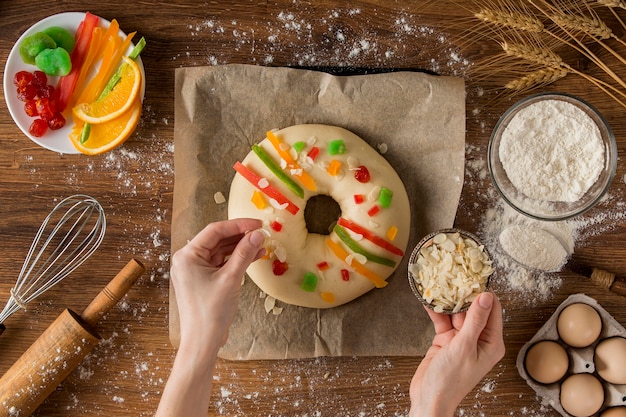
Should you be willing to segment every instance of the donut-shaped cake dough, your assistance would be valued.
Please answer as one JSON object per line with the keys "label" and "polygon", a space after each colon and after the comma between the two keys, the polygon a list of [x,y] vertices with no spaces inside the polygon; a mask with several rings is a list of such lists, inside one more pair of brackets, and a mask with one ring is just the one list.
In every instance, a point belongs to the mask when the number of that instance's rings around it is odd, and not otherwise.
{"label": "donut-shaped cake dough", "polygon": [[[262,220],[266,238],[267,255],[249,266],[246,272],[261,290],[280,301],[297,306],[316,308],[329,308],[347,303],[375,288],[382,288],[387,284],[386,280],[397,268],[405,253],[410,231],[410,206],[404,185],[391,165],[372,147],[350,131],[336,126],[310,124],[293,126],[280,130],[267,132],[266,138],[252,147],[252,152],[234,166],[236,173],[232,182],[228,202],[228,218],[257,218]],[[325,200],[338,207],[339,214],[330,215],[319,202],[324,200],[322,196],[329,196]],[[310,232],[311,226],[318,219],[328,225],[328,230]]]}

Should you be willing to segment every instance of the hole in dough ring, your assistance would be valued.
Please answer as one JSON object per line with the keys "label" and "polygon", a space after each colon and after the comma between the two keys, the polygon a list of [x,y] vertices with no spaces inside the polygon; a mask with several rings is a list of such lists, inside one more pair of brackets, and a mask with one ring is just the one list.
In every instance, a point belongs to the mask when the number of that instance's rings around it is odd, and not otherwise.
{"label": "hole in dough ring", "polygon": [[[385,281],[401,263],[402,255],[406,250],[410,229],[410,208],[407,194],[401,179],[385,158],[358,136],[343,128],[327,125],[303,124],[272,132],[282,144],[283,151],[289,148],[295,162],[314,180],[316,191],[310,191],[297,180],[298,171],[283,170],[303,188],[303,199],[273,173],[255,152],[250,152],[240,163],[266,181],[299,208],[295,214],[271,205],[265,194],[262,200],[267,207],[259,209],[252,201],[253,193],[263,191],[239,174],[235,174],[231,186],[228,203],[228,218],[257,218],[262,220],[268,236],[266,240],[270,256],[253,263],[246,272],[261,290],[284,303],[313,308],[328,308],[338,306],[354,300],[372,289],[386,285]],[[362,227],[396,249],[395,253],[347,229],[344,230],[358,247],[371,255],[393,261],[394,267],[370,260],[356,266],[358,260],[364,261],[334,230],[327,235],[308,232],[304,214],[307,201],[314,195],[328,195],[337,202],[341,210],[341,217]],[[269,139],[265,138],[258,144],[276,164],[281,164],[281,156]],[[317,283],[312,291],[302,290],[303,279],[308,272],[317,275]],[[378,199],[381,187],[391,190],[393,194],[389,207],[382,207]],[[365,184],[355,178],[355,167],[366,166],[371,178]],[[288,269],[281,275],[274,275],[273,266],[278,257],[285,260]],[[331,141],[342,140],[345,147],[345,153],[330,155]],[[332,175],[327,171],[333,160],[340,163],[337,175]],[[313,147],[318,147],[319,153],[313,161],[305,157]],[[298,154],[293,149],[295,142],[304,142],[303,148]],[[393,239],[388,236],[389,228],[398,230]],[[341,248],[342,255],[338,256],[331,246]],[[354,195],[363,196],[363,202],[357,204]],[[341,259],[347,253],[351,266]],[[371,216],[373,206],[378,206],[379,211]],[[341,270],[348,270],[349,279],[345,281],[346,273]],[[326,239],[332,240],[330,247]]]}

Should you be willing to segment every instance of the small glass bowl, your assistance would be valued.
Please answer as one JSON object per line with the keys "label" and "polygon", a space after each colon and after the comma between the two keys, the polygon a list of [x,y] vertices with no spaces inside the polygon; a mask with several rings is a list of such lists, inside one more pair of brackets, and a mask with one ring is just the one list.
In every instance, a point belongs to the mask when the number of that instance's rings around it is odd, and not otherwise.
{"label": "small glass bowl", "polygon": [[[581,214],[593,207],[606,193],[616,173],[617,157],[617,148],[614,135],[606,119],[591,105],[579,98],[565,93],[537,93],[517,102],[505,112],[497,123],[491,136],[488,149],[488,166],[491,179],[495,187],[506,203],[523,215],[539,220],[552,221],[564,220]],[[584,111],[597,125],[601,133],[601,138],[604,148],[604,166],[597,180],[579,200],[571,202],[538,200],[527,196],[517,190],[507,175],[499,156],[503,132],[514,117],[523,109],[542,100],[560,100],[571,104]]]}
{"label": "small glass bowl", "polygon": [[[435,305],[427,302],[424,298],[417,282],[419,280],[411,271],[411,266],[416,263],[420,251],[423,247],[427,247],[433,244],[434,237],[442,233],[453,234],[458,233],[464,238],[472,240],[479,246],[483,247],[483,251],[487,256],[489,260],[494,260],[493,259],[485,246],[483,245],[478,237],[471,233],[457,228],[446,228],[431,233],[422,238],[413,250],[408,261],[408,277],[409,285],[414,295],[419,299],[422,304],[435,311]],[[443,309],[442,313],[447,314],[454,314],[466,311],[472,303],[470,302],[466,302],[459,311],[453,311],[453,309]],[[487,291],[490,288],[491,274],[487,278],[483,291]]]}

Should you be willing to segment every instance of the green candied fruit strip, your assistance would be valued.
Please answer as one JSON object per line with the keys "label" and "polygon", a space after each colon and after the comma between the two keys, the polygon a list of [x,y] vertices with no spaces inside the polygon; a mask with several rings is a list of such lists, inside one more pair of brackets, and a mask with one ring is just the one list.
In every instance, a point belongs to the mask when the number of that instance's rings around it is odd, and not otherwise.
{"label": "green candied fruit strip", "polygon": [[341,139],[337,139],[339,140],[332,140],[329,142],[328,149],[328,154],[331,155],[345,154],[346,153],[346,149],[344,141]]}
{"label": "green candied fruit strip", "polygon": [[43,32],[38,32],[27,37],[20,43],[19,52],[24,63],[34,65],[36,56],[43,51],[47,49],[53,49],[57,46],[54,40],[48,35]]}
{"label": "green candied fruit strip", "polygon": [[36,56],[35,63],[40,70],[49,75],[58,76],[63,76],[68,75],[72,67],[70,55],[65,49],[59,47],[52,49],[45,49]]}
{"label": "green candied fruit strip", "polygon": [[383,208],[389,208],[391,204],[393,196],[393,191],[390,190],[382,186],[379,195],[378,201]]}
{"label": "green candied fruit strip", "polygon": [[383,257],[373,254],[362,247],[350,236],[346,229],[336,224],[333,230],[337,235],[342,242],[350,249],[354,252],[363,255],[369,261],[391,267],[396,267],[396,262],[391,259]]}
{"label": "green candied fruit strip", "polygon": [[303,281],[301,285],[301,289],[308,292],[314,292],[317,286],[318,278],[315,274],[310,272],[306,272]]}
{"label": "green candied fruit strip", "polygon": [[271,156],[266,153],[258,144],[253,144],[252,149],[259,158],[268,168],[275,175],[292,191],[301,198],[304,198],[304,192],[302,188],[293,180],[272,160]]}
{"label": "green candied fruit strip", "polygon": [[61,27],[57,26],[52,26],[42,30],[42,32],[46,34],[52,38],[55,42],[57,47],[60,47],[64,49],[69,53],[73,51],[75,44],[75,38],[73,34],[67,30]]}

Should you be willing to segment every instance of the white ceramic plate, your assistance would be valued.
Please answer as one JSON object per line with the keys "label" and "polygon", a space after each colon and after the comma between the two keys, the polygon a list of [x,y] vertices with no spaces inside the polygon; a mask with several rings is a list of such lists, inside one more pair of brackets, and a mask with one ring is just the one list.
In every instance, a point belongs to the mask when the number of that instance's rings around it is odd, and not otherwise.
{"label": "white ceramic plate", "polygon": [[[3,84],[6,104],[13,119],[22,132],[35,143],[49,150],[65,154],[74,154],[79,153],[70,141],[69,137],[73,124],[71,116],[67,119],[65,127],[56,131],[50,130],[42,137],[32,136],[29,132],[29,128],[34,118],[29,117],[24,110],[24,103],[18,99],[16,89],[13,83],[14,75],[20,70],[35,71],[36,67],[23,62],[19,53],[19,46],[24,38],[51,26],[57,26],[62,27],[74,33],[85,17],[85,13],[79,12],[68,12],[50,16],[31,26],[17,41],[9,54],[5,68]],[[110,22],[100,17],[98,26],[109,28]],[[59,77],[48,76],[48,84],[56,86]],[[140,56],[137,61],[145,79],[144,69]],[[130,44],[129,51],[133,48],[135,44]],[[146,83],[141,93],[143,98]],[[124,33],[120,30],[120,36],[125,37]]]}

